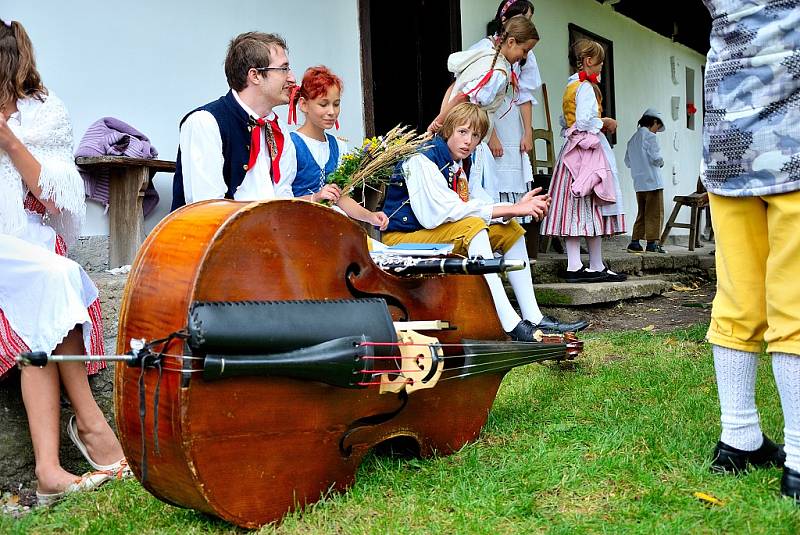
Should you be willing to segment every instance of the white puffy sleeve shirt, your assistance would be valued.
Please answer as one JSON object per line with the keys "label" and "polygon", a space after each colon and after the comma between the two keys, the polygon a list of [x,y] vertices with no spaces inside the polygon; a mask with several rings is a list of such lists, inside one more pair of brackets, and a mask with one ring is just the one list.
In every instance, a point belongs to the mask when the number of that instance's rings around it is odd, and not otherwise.
{"label": "white puffy sleeve shirt", "polygon": [[470,199],[466,202],[462,201],[456,192],[448,188],[441,172],[431,160],[423,155],[415,155],[407,160],[403,165],[409,196],[411,208],[422,226],[428,229],[433,229],[444,223],[458,221],[467,217],[479,217],[488,223],[492,222],[493,201],[482,189],[470,192]]}
{"label": "white puffy sleeve shirt", "polygon": [[[581,83],[576,93],[576,112],[575,129],[592,133],[598,133],[603,127],[603,123],[599,116],[599,108],[596,96],[592,84],[588,81]],[[577,74],[576,74],[570,77],[569,82],[579,79]]]}
{"label": "white puffy sleeve shirt", "polygon": [[[179,138],[186,204],[203,200],[224,198],[228,188],[223,179],[223,163],[222,141],[217,123],[212,114],[204,110],[200,110],[191,114],[182,125]],[[280,160],[281,178],[277,185],[273,183],[269,154],[264,135],[260,139],[261,146],[255,165],[247,171],[242,183],[234,193],[234,199],[246,201],[293,197],[291,185],[296,173],[296,160],[295,149],[287,126],[278,121],[284,136],[284,145]],[[256,118],[256,114],[241,102],[234,91],[237,101],[250,116]]]}
{"label": "white puffy sleeve shirt", "polygon": [[628,142],[625,158],[625,163],[630,169],[635,191],[640,192],[663,189],[663,181],[660,169],[664,163],[655,133],[644,127],[640,127]]}
{"label": "white puffy sleeve shirt", "polygon": [[516,100],[516,104],[520,105],[530,101],[534,106],[537,102],[532,93],[539,88],[543,83],[540,74],[537,61],[531,49],[528,54],[524,65],[516,64],[514,66],[515,72],[517,73],[519,85],[519,93]]}
{"label": "white puffy sleeve shirt", "polygon": [[[518,78],[519,85],[515,103],[519,105],[527,102],[531,102],[535,105],[537,102],[532,93],[542,85],[542,81],[537,61],[532,51],[529,51],[524,66],[516,62],[512,67]],[[483,38],[468,48],[469,50],[486,49],[491,49],[495,46],[490,38]],[[494,83],[494,92],[505,89]],[[503,84],[505,81],[505,76],[501,77]],[[473,89],[475,84],[468,88]],[[491,102],[492,98],[487,101]]]}

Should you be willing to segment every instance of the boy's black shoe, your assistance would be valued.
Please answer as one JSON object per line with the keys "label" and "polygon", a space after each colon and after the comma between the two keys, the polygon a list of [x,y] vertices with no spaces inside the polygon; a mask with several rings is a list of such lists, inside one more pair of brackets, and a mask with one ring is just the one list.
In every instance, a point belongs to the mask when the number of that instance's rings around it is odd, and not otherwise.
{"label": "boy's black shoe", "polygon": [[577,283],[602,282],[607,280],[607,276],[605,272],[590,271],[583,267],[576,271],[571,271],[567,270],[562,273],[562,277],[566,282]]}
{"label": "boy's black shoe", "polygon": [[[785,454],[783,445],[777,445],[762,433],[763,441],[761,447],[753,451],[747,451],[738,449],[719,441],[714,449],[711,470],[718,472],[731,472],[735,474],[746,470],[748,465],[758,468],[771,466],[782,467],[785,461]],[[800,490],[800,479],[798,479],[798,490]]]}
{"label": "boy's black shoe", "polygon": [[589,326],[589,322],[584,320],[580,320],[576,322],[569,323],[561,322],[552,316],[544,315],[538,324],[533,327],[545,333],[556,333],[561,334],[567,332],[578,332]]}
{"label": "boy's black shoe", "polygon": [[800,505],[800,473],[788,467],[784,467],[781,482],[781,496],[792,497],[795,501],[796,505]]}
{"label": "boy's black shoe", "polygon": [[667,254],[668,252],[664,249],[662,247],[659,243],[653,242],[652,243],[648,243],[646,247],[646,252],[651,253],[660,253]]}
{"label": "boy's black shoe", "polygon": [[638,241],[632,241],[627,245],[627,250],[628,252],[639,253],[643,252],[643,249],[641,245]]}

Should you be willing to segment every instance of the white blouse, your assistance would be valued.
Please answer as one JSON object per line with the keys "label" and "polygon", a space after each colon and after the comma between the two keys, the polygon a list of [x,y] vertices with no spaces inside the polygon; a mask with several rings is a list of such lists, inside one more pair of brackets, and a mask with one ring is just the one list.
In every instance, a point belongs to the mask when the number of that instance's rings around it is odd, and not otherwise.
{"label": "white blouse", "polygon": [[[599,116],[599,108],[596,95],[593,86],[589,81],[582,82],[576,93],[576,112],[575,129],[592,133],[598,133],[603,127],[603,123]],[[579,75],[575,73],[568,80],[568,85],[577,80]]]}
{"label": "white blouse", "polygon": [[[518,93],[514,101],[515,104],[520,105],[530,101],[534,106],[537,102],[532,93],[542,85],[542,81],[536,58],[532,50],[528,54],[524,66],[518,62],[512,65],[513,70],[517,76],[518,82]],[[488,37],[482,39],[471,46],[468,50],[494,48],[494,42]]]}
{"label": "white blouse", "polygon": [[[223,170],[224,161],[221,136],[218,125],[212,114],[204,109],[190,114],[181,127],[179,138],[186,204],[203,200],[224,198],[228,188],[224,181]],[[284,145],[279,164],[281,173],[280,181],[275,185],[272,180],[271,163],[265,137],[261,136],[261,147],[255,165],[247,171],[243,181],[234,194],[234,199],[246,201],[293,197],[291,185],[296,173],[296,162],[295,149],[287,126],[278,118],[280,128],[284,135]],[[243,102],[235,91],[232,93],[239,104],[252,118],[257,119],[258,115]],[[277,115],[273,112],[267,119],[271,120]]]}

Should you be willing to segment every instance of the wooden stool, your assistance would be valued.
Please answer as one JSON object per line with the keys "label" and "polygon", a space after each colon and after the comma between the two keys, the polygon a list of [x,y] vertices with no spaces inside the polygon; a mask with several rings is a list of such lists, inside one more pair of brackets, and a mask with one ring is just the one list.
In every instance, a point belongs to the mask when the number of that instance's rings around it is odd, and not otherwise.
{"label": "wooden stool", "polygon": [[[684,196],[678,195],[673,198],[675,205],[669,219],[666,224],[660,239],[662,246],[669,235],[672,228],[684,228],[689,229],[689,243],[688,247],[689,251],[693,251],[695,247],[703,247],[699,242],[699,233],[700,213],[702,208],[708,206],[708,193],[694,193]],[[676,223],[675,221],[683,205],[691,208],[690,223]]]}

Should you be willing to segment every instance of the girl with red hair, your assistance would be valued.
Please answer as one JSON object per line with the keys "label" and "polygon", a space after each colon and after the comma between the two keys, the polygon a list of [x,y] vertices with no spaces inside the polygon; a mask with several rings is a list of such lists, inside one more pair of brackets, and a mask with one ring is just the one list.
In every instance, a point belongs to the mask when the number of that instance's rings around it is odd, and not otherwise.
{"label": "girl with red hair", "polygon": [[297,107],[305,116],[305,123],[291,134],[296,149],[297,173],[292,186],[295,197],[304,197],[311,196],[315,200],[320,197],[331,201],[347,215],[354,219],[367,222],[383,231],[389,220],[383,212],[372,212],[348,196],[341,196],[341,192],[336,185],[327,184],[327,177],[334,172],[347,149],[345,143],[325,131],[338,126],[338,117],[340,113],[342,81],[326,67],[319,66],[306,69],[301,85],[296,88],[290,102],[289,123],[296,122]]}

